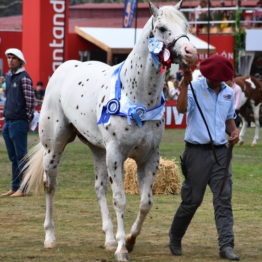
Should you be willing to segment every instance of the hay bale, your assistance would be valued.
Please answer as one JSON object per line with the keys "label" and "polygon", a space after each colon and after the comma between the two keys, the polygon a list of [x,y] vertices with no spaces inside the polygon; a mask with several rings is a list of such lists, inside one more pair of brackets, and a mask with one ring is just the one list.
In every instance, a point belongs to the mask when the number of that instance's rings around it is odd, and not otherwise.
{"label": "hay bale", "polygon": [[[179,194],[181,187],[181,176],[179,172],[179,169],[175,161],[160,158],[160,162],[159,166],[153,186],[153,194]],[[139,194],[139,189],[137,183],[137,167],[136,162],[132,159],[128,158],[124,163],[125,179],[125,189],[126,193],[133,194]]]}

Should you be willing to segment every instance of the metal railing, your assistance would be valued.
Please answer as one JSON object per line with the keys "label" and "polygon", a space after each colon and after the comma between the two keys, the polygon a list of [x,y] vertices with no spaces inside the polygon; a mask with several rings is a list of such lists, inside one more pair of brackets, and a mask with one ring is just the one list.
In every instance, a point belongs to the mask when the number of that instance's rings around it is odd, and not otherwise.
{"label": "metal railing", "polygon": [[[246,28],[262,28],[262,7],[253,8],[241,7],[220,7],[216,8],[212,7],[208,8],[184,8],[180,10],[185,13],[194,32],[193,33],[197,32],[198,27],[205,27],[204,34],[208,26],[211,31],[212,27],[218,29],[217,33],[223,33],[222,28],[226,32],[233,32],[240,26]],[[223,12],[227,13],[229,19],[221,20],[213,19],[220,14],[218,13],[219,11],[221,16]],[[242,17],[238,24],[234,18],[236,16],[237,10]],[[201,13],[203,16],[203,12],[206,15],[205,20],[196,19],[201,16]],[[231,29],[232,30],[226,30],[223,28]],[[222,27],[220,31],[218,26]],[[208,21],[208,16],[210,18]],[[201,33],[201,31],[197,33]]]}

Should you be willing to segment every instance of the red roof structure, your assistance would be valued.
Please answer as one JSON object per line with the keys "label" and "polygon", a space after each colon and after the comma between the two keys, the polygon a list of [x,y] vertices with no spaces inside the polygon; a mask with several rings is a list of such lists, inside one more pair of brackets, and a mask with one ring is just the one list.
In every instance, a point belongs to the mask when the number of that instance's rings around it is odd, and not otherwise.
{"label": "red roof structure", "polygon": [[[124,4],[82,4],[80,5],[69,6],[69,32],[74,32],[75,26],[104,27],[122,27],[123,12]],[[18,16],[0,17],[0,31],[22,31],[22,15]],[[145,23],[150,15],[149,9],[147,3],[138,3],[138,19],[137,23],[139,28],[143,27]],[[256,3],[259,1],[250,0],[241,1],[241,6],[250,7],[256,7]],[[198,5],[198,1],[185,1],[182,6],[182,8],[193,8]],[[236,0],[228,1],[224,1],[225,6],[236,6]],[[170,5],[174,5],[178,2],[165,2],[157,3],[156,6]],[[221,1],[211,1],[212,7],[221,7]]]}
{"label": "red roof structure", "polygon": [[21,31],[22,29],[22,16],[20,15],[15,16],[1,17],[0,18],[0,30],[3,31]]}

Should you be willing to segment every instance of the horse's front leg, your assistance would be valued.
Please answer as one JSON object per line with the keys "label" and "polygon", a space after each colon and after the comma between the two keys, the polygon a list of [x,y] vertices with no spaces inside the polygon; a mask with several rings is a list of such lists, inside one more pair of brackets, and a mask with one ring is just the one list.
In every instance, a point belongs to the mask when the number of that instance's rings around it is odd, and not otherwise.
{"label": "horse's front leg", "polygon": [[121,261],[128,261],[128,252],[126,248],[125,238],[126,236],[124,228],[124,214],[126,206],[126,199],[124,190],[123,175],[123,156],[120,154],[118,149],[111,145],[107,147],[107,155],[106,160],[108,172],[108,177],[111,184],[112,191],[113,195],[113,203],[116,215],[117,221],[117,228],[116,239],[118,244],[115,252],[115,256],[116,260]]}
{"label": "horse's front leg", "polygon": [[253,103],[251,103],[254,114],[255,128],[255,135],[254,137],[251,145],[254,146],[256,145],[259,138],[260,120],[259,122],[260,109],[261,103],[257,105],[256,105]]}
{"label": "horse's front leg", "polygon": [[247,128],[247,124],[248,124],[244,117],[241,115],[240,116],[242,120],[242,125],[239,136],[239,145],[243,145],[244,143],[244,138]]}
{"label": "horse's front leg", "polygon": [[143,163],[137,163],[138,167],[137,170],[137,174],[140,191],[140,208],[136,219],[134,223],[131,228],[130,234],[127,237],[126,242],[126,246],[129,252],[133,250],[137,236],[140,234],[143,223],[145,219],[153,204],[153,199],[152,188],[154,180],[159,164],[159,149],[156,149],[151,155],[147,161]]}

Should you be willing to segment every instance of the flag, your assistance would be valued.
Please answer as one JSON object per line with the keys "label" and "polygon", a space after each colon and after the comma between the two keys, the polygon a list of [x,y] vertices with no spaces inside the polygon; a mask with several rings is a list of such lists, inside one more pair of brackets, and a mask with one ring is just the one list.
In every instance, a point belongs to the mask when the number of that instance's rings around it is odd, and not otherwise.
{"label": "flag", "polygon": [[137,0],[125,0],[124,15],[123,23],[123,27],[128,28],[126,27],[131,27],[133,19],[136,9],[137,4]]}

